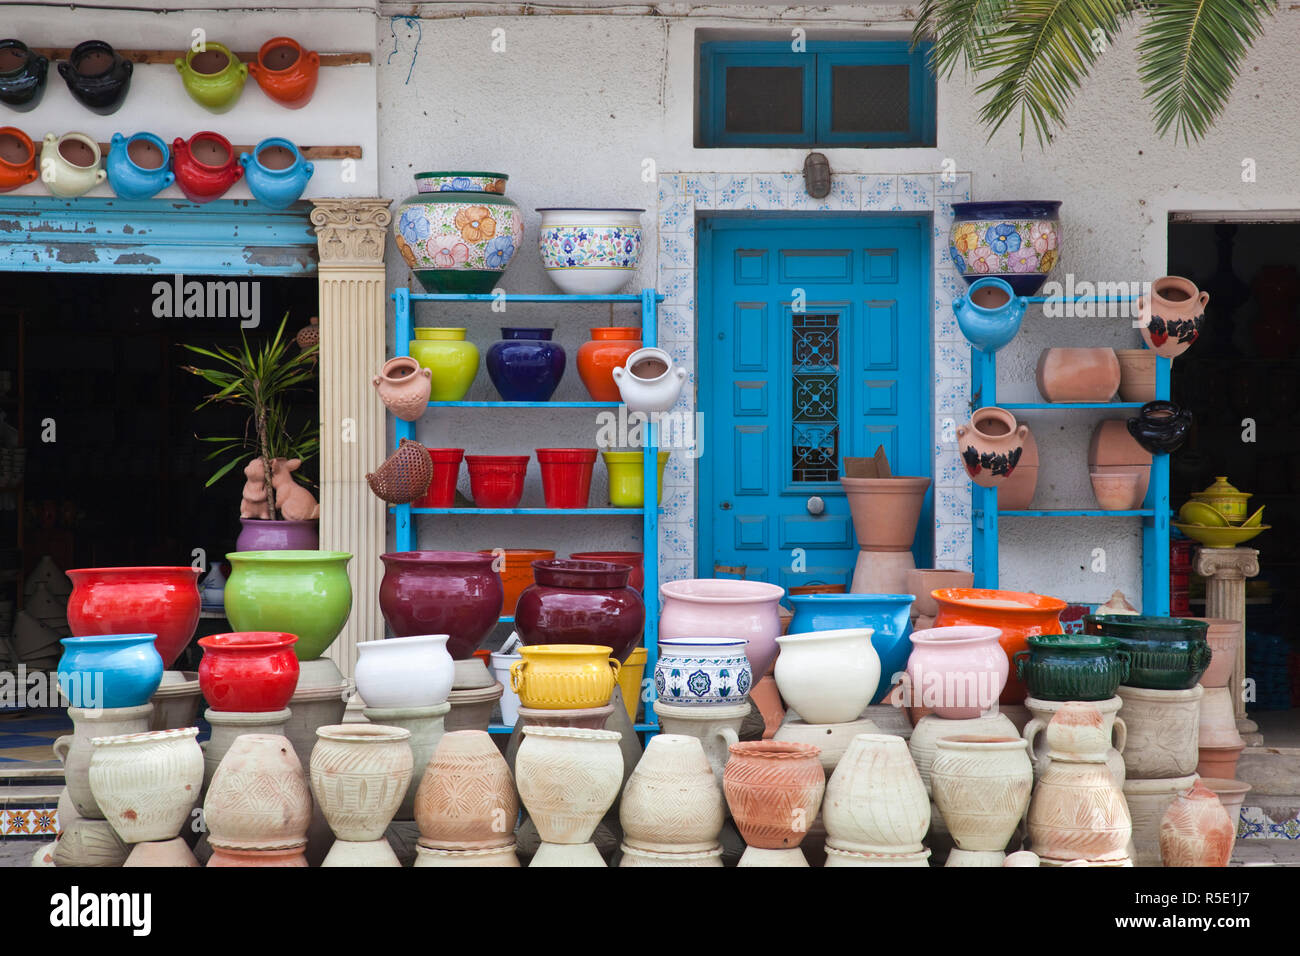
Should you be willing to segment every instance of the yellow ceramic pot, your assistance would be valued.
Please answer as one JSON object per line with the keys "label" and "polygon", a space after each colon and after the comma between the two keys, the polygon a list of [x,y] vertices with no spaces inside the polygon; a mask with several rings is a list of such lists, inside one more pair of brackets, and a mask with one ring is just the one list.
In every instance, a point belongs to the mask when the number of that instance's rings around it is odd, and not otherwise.
{"label": "yellow ceramic pot", "polygon": [[[609,476],[609,496],[611,507],[642,507],[644,502],[643,485],[643,470],[644,452],[602,452]],[[670,454],[667,450],[658,453],[658,504],[662,499],[662,490],[664,470]]]}
{"label": "yellow ceramic pot", "polygon": [[620,662],[611,656],[612,647],[598,645],[551,644],[520,647],[521,660],[511,666],[511,683],[523,706],[540,709],[584,709],[601,707],[609,703],[620,669]]}
{"label": "yellow ceramic pot", "polygon": [[618,682],[630,719],[635,722],[641,691],[645,665],[647,660],[647,650],[643,647],[638,647],[633,649],[618,674]]}
{"label": "yellow ceramic pot", "polygon": [[1212,485],[1200,492],[1194,493],[1190,496],[1193,500],[1205,503],[1218,511],[1233,525],[1240,525],[1248,515],[1248,501],[1252,493],[1243,493],[1229,483],[1227,477],[1219,476]]}
{"label": "yellow ceramic pot", "polygon": [[431,387],[430,400],[435,401],[461,401],[474,382],[479,366],[479,351],[473,343],[466,341],[466,330],[462,328],[416,328],[408,349],[410,356],[431,372]]}

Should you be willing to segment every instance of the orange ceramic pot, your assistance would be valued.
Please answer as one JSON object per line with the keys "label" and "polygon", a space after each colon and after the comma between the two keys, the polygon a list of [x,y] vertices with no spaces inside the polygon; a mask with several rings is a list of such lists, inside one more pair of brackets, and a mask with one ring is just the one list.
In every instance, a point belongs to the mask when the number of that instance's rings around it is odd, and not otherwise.
{"label": "orange ceramic pot", "polygon": [[556,552],[551,550],[501,549],[504,553],[499,555],[493,550],[480,550],[479,554],[495,556],[494,567],[500,574],[504,591],[502,610],[503,615],[513,616],[517,602],[524,589],[535,583],[532,564],[533,561],[549,561],[555,559]]}
{"label": "orange ceramic pot", "polygon": [[640,337],[641,330],[636,327],[602,327],[591,329],[592,340],[580,345],[577,356],[579,376],[594,401],[621,402],[621,394],[613,376],[613,369],[623,367],[628,357],[643,346]]}
{"label": "orange ceramic pot", "polygon": [[14,127],[0,127],[0,192],[6,192],[35,181],[38,175],[34,144],[24,132]]}
{"label": "orange ceramic pot", "polygon": [[[931,594],[940,608],[932,626],[977,625],[999,628],[1003,633],[999,641],[1011,662],[1016,653],[1027,649],[1027,638],[1032,635],[1060,633],[1060,615],[1067,603],[1057,598],[1024,592],[970,588],[935,589]],[[1000,697],[1001,704],[1022,704],[1028,692],[1024,682],[1018,678],[1013,665],[1007,683]]]}
{"label": "orange ceramic pot", "polygon": [[249,65],[249,72],[268,96],[285,106],[295,109],[302,107],[311,99],[317,84],[319,65],[319,55],[315,52],[306,50],[293,39],[286,37],[276,37],[263,44],[258,53],[257,61]]}

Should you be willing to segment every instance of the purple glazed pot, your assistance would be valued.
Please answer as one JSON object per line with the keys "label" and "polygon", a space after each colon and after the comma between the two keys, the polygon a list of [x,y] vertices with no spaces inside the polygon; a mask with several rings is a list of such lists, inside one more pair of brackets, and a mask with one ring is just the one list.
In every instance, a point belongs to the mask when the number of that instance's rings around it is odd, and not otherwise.
{"label": "purple glazed pot", "polygon": [[282,550],[319,550],[318,520],[276,520],[240,518],[241,530],[236,543],[235,552]]}
{"label": "purple glazed pot", "polygon": [[382,614],[396,637],[441,634],[449,635],[447,647],[453,658],[459,660],[470,658],[498,622],[501,613],[504,593],[500,575],[492,570],[493,556],[467,552],[416,551],[382,554],[385,570],[379,591],[379,603]]}
{"label": "purple glazed pot", "polygon": [[544,644],[574,644],[603,645],[612,648],[611,656],[623,663],[640,642],[645,620],[645,609],[640,594],[628,584],[631,566],[593,561],[553,560],[532,562],[535,583],[522,592],[515,611],[515,629],[525,645]]}

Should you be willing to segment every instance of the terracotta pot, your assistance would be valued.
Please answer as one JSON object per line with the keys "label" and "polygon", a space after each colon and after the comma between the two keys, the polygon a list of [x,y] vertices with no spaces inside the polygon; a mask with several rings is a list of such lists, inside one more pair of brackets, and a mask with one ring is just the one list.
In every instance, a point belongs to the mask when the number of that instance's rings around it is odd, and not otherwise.
{"label": "terracotta pot", "polygon": [[[1032,634],[1060,633],[1059,618],[1067,603],[1056,598],[1031,593],[1001,590],[948,588],[934,591],[933,595],[939,607],[939,613],[934,622],[934,626],[974,625],[995,627],[1003,631],[1000,641],[1011,667],[1015,653],[1027,649],[1027,637]],[[1026,685],[1012,672],[1000,697],[1000,703],[1017,705],[1023,702],[1027,692]]]}
{"label": "terracotta pot", "polygon": [[823,819],[828,834],[827,847],[849,852],[881,854],[913,854],[922,851],[921,841],[930,823],[930,803],[918,771],[903,740],[893,735],[860,734],[854,738],[827,785]]}
{"label": "terracotta pot", "polygon": [[1227,813],[1233,828],[1233,845],[1240,825],[1241,808],[1247,793],[1252,789],[1250,785],[1238,780],[1201,776],[1200,783],[1216,794]]}
{"label": "terracotta pot", "polygon": [[900,476],[887,478],[840,478],[851,512],[859,550],[904,552],[911,551],[925,498],[931,483],[929,478]]}
{"label": "terracotta pot", "polygon": [[998,488],[998,511],[1026,510],[1031,507],[1036,491],[1040,465],[1037,443],[1031,430],[1025,425],[1026,431],[1022,446],[1022,453],[1019,461],[1011,475],[1006,478]]}
{"label": "terracotta pot", "polygon": [[1123,419],[1108,419],[1099,423],[1093,432],[1090,441],[1088,460],[1090,474],[1135,474],[1139,475],[1133,494],[1133,500],[1144,501],[1148,490],[1151,461],[1151,454],[1140,446],[1128,431],[1127,421]]}
{"label": "terracotta pot", "polygon": [[[771,739],[779,741],[811,744],[819,748],[819,759],[828,778],[835,770],[856,736],[860,734],[878,734],[882,732],[876,723],[868,718],[861,718],[850,722],[833,724],[811,724],[795,716],[787,715]],[[809,846],[808,853],[813,853],[815,848]]]}
{"label": "terracotta pot", "polygon": [[[1102,715],[1102,726],[1090,744],[1082,741],[1076,732],[1074,740],[1065,746],[1073,752],[1100,752],[1104,754],[1115,785],[1122,788],[1126,779],[1126,770],[1122,753],[1127,743],[1127,727],[1123,719],[1116,715],[1124,702],[1116,695],[1108,700],[1088,702]],[[1036,780],[1040,777],[1050,759],[1044,732],[1053,716],[1070,702],[1045,700],[1030,696],[1026,698],[1026,705],[1033,716],[1021,729],[1021,735],[1028,743]],[[1073,728],[1077,731],[1082,729],[1077,723]]]}
{"label": "terracotta pot", "polygon": [[1123,754],[1128,778],[1147,779],[1178,777],[1190,774],[1196,769],[1199,757],[1197,746],[1200,702],[1204,690],[1199,685],[1185,690],[1140,689],[1122,685],[1117,692],[1124,702],[1123,709],[1127,730],[1127,745]]}
{"label": "terracotta pot", "polygon": [[1188,790],[1176,795],[1165,813],[1159,828],[1159,843],[1163,865],[1167,867],[1227,867],[1232,851],[1236,828],[1216,794],[1199,781]]}
{"label": "terracotta pot", "polygon": [[184,839],[178,837],[171,840],[143,842],[135,844],[130,854],[122,865],[125,868],[145,867],[160,868],[196,868],[200,865]]}
{"label": "terracotta pot", "polygon": [[612,731],[571,728],[525,726],[515,765],[516,780],[520,797],[544,842],[550,844],[578,845],[588,843],[596,826],[617,797],[623,780],[623,760],[619,745],[621,734]]}
{"label": "terracotta pot", "polygon": [[7,192],[35,181],[39,174],[36,161],[36,151],[32,140],[22,131],[14,127],[0,127],[0,192]]}
{"label": "terracotta pot", "polygon": [[414,846],[419,837],[418,828],[415,824],[415,802],[424,773],[447,729],[445,724],[452,707],[449,700],[438,704],[422,707],[365,707],[362,712],[369,723],[409,730],[413,770],[411,781],[387,832],[389,837],[399,827],[407,838],[402,864],[409,865],[414,859]]}
{"label": "terracotta pot", "polygon": [[423,775],[415,801],[416,819],[420,826],[421,846],[451,850],[478,850],[510,846],[514,841],[514,829],[519,807],[513,779],[505,760],[487,732],[459,731],[443,735]]}
{"label": "terracotta pot", "polygon": [[925,706],[944,719],[968,719],[980,716],[996,703],[1005,685],[1009,671],[1007,657],[1000,645],[1001,632],[994,627],[956,626],[915,631],[909,636],[913,647],[907,663],[908,690],[912,706]]}
{"label": "terracotta pot", "polygon": [[[963,851],[997,854],[996,865],[1001,865],[1003,852],[1028,806],[1033,782],[1033,769],[1028,754],[1028,742],[1018,737],[989,737],[974,735],[957,735],[938,739],[935,761],[931,768],[931,781],[934,800],[959,849]],[[949,866],[954,865],[950,855]]]}
{"label": "terracotta pot", "polygon": [[671,703],[661,699],[653,701],[652,709],[659,720],[662,733],[691,736],[699,741],[710,764],[718,785],[722,785],[724,768],[730,757],[730,746],[738,742],[742,724],[753,708],[749,702],[743,699],[738,703],[700,707]]}
{"label": "terracotta pot", "polygon": [[897,854],[885,854],[857,853],[826,846],[827,859],[824,867],[928,867],[931,852],[928,848],[915,853]]}
{"label": "terracotta pot", "polygon": [[612,656],[622,663],[640,642],[645,621],[645,608],[640,594],[627,584],[631,570],[629,566],[595,562],[551,560],[533,562],[535,584],[523,591],[515,610],[515,628],[524,644],[581,644],[602,645],[612,649]]}
{"label": "terracotta pot", "polygon": [[608,704],[616,685],[621,662],[610,656],[611,648],[607,646],[583,644],[547,644],[520,648],[521,659],[510,666],[511,687],[518,694],[522,706],[530,709],[553,710],[579,710],[604,707]]}
{"label": "terracotta pot", "polygon": [[104,815],[90,785],[89,770],[92,754],[91,742],[93,738],[136,734],[148,731],[153,709],[149,703],[133,707],[88,709],[69,706],[68,715],[73,723],[73,734],[57,737],[51,745],[55,755],[62,763],[67,795],[79,816],[89,819],[103,819]]}
{"label": "terracotta pot", "polygon": [[938,605],[931,592],[941,588],[968,588],[973,586],[973,573],[965,570],[924,568],[907,571],[904,591],[915,595],[910,614],[913,620],[920,616],[936,617],[938,613]]}
{"label": "terracotta pot", "polygon": [[1034,851],[1044,860],[1121,861],[1125,859],[1133,827],[1123,793],[1115,784],[1106,765],[1104,752],[1073,753],[1065,749],[1078,737],[1077,725],[1100,734],[1102,725],[1101,713],[1091,704],[1070,702],[1054,715],[1046,730],[1050,760],[1034,792],[1028,815],[1028,828]]}
{"label": "terracotta pot", "polygon": [[205,771],[204,793],[218,770],[221,761],[239,737],[247,734],[287,735],[286,724],[290,716],[289,708],[276,712],[225,713],[208,708],[204,711],[203,718],[210,726],[210,737],[201,746],[204,755]]}
{"label": "terracotta pot", "polygon": [[1206,639],[1212,653],[1211,662],[1200,677],[1199,683],[1207,689],[1227,686],[1235,660],[1238,647],[1242,639],[1243,622],[1224,618],[1189,618],[1193,620],[1203,622],[1207,625]]}
{"label": "terracotta pot", "polygon": [[724,769],[723,788],[732,816],[747,845],[754,848],[776,850],[797,848],[819,812],[826,787],[825,775],[818,757],[818,749],[810,745],[765,740],[735,743],[730,748],[731,758]]}
{"label": "terracotta pot", "polygon": [[209,844],[214,847],[256,850],[301,848],[306,845],[313,806],[307,776],[288,738],[280,735],[248,734],[238,737],[227,751],[209,785],[203,806]]}
{"label": "terracotta pot", "polygon": [[516,868],[520,867],[515,844],[505,846],[479,850],[453,850],[435,849],[417,845],[415,849],[417,855],[413,867],[509,867]]}
{"label": "terracotta pot", "polygon": [[1089,477],[1098,507],[1104,510],[1135,510],[1142,508],[1143,500],[1140,492],[1144,492],[1146,476],[1139,472],[1092,473]]}
{"label": "terracotta pot", "polygon": [[594,401],[621,402],[622,398],[613,374],[614,368],[622,368],[630,355],[642,348],[641,331],[639,327],[602,327],[591,329],[591,340],[581,345],[577,355],[578,371],[583,384]]}
{"label": "terracotta pot", "polygon": [[67,572],[74,585],[67,606],[67,620],[74,637],[143,632],[158,634],[155,646],[166,668],[170,668],[193,636],[197,626],[201,605],[197,582],[200,573],[196,568],[187,567],[138,567],[73,569]]}
{"label": "terracotta pot", "polygon": [[[1227,687],[1204,688],[1199,707],[1198,744],[1200,748],[1228,748],[1244,746],[1244,742],[1237,729],[1234,712],[1232,690]],[[1231,775],[1211,774],[1213,776],[1226,776],[1231,780]]]}
{"label": "terracotta pot", "polygon": [[1139,296],[1136,303],[1140,333],[1146,345],[1162,357],[1172,359],[1180,355],[1196,341],[1204,321],[1204,312],[1209,299],[1209,293],[1198,290],[1195,284],[1182,277],[1166,276],[1152,282],[1150,296]]}
{"label": "terracotta pot", "polygon": [[660,585],[661,609],[658,639],[727,637],[747,641],[745,652],[750,662],[752,675],[764,675],[773,662],[778,650],[776,639],[781,632],[779,602],[785,592],[781,587],[763,582],[719,578],[670,581]]}
{"label": "terracotta pot", "polygon": [[1242,741],[1236,744],[1220,746],[1198,746],[1198,759],[1196,771],[1199,775],[1231,779],[1236,772],[1239,759],[1246,744]]}
{"label": "terracotta pot", "polygon": [[990,406],[975,410],[968,423],[957,428],[957,442],[960,455],[968,475],[975,484],[987,488],[996,487],[1013,474],[1023,454],[1023,445],[1028,432],[1027,426],[1018,425],[1013,415],[1002,409]]}
{"label": "terracotta pot", "polygon": [[1159,827],[1167,810],[1176,795],[1189,789],[1196,783],[1197,777],[1193,774],[1174,778],[1138,779],[1127,779],[1123,787],[1124,796],[1132,818],[1132,838],[1129,851],[1136,867],[1158,867],[1162,865],[1159,842]]}
{"label": "terracotta pot", "polygon": [[1118,391],[1120,400],[1124,402],[1146,402],[1154,400],[1156,396],[1156,363],[1157,353],[1145,348],[1140,349],[1114,349],[1120,368],[1120,381]]}
{"label": "terracotta pot", "polygon": [[845,723],[858,718],[873,696],[880,682],[881,661],[872,645],[872,628],[865,627],[790,634],[777,638],[780,651],[775,664],[774,675],[783,699],[807,722],[817,724]]}
{"label": "terracotta pot", "polygon": [[280,632],[238,632],[206,636],[198,641],[204,652],[199,668],[199,681],[204,697],[212,708],[224,712],[273,712],[285,709],[297,687],[300,670],[299,661],[293,650],[297,636]]}
{"label": "terracotta pot", "polygon": [[196,741],[198,729],[190,728],[93,738],[89,773],[90,786],[105,817],[125,843],[171,840],[189,820],[203,782],[203,754]]}
{"label": "terracotta pot", "polygon": [[724,807],[722,795],[700,742],[692,736],[660,734],[652,738],[623,790],[619,812],[625,843],[635,849],[671,853],[711,851],[716,848],[724,819]]}
{"label": "terracotta pot", "polygon": [[379,590],[379,604],[385,620],[398,637],[434,634],[449,634],[448,649],[454,659],[468,659],[495,627],[502,612],[503,590],[500,577],[492,568],[493,558],[472,552],[416,551],[380,555],[386,569]]}
{"label": "terracotta pot", "polygon": [[282,105],[292,109],[299,109],[310,101],[316,88],[319,70],[319,54],[307,50],[290,37],[275,37],[265,42],[259,49],[256,61],[248,65],[248,70],[266,95]]}
{"label": "terracotta pot", "polygon": [[60,832],[51,857],[55,867],[121,867],[130,854],[130,848],[120,838],[107,821],[100,819],[87,819],[60,812],[59,817]]}
{"label": "terracotta pot", "polygon": [[538,448],[536,452],[541,472],[545,505],[549,508],[588,508],[590,503],[590,489],[597,449],[569,448]]}
{"label": "terracotta pot", "polygon": [[[644,586],[644,553],[632,551],[586,551],[570,553],[569,559],[576,561],[594,561],[627,565],[633,569],[629,576],[628,585],[639,592],[643,592]],[[538,560],[548,560],[554,557],[554,552],[547,557],[539,557]]]}
{"label": "terracotta pot", "polygon": [[336,837],[344,842],[365,842],[382,840],[385,830],[403,799],[410,783],[413,763],[409,730],[373,724],[340,724],[317,729],[318,741],[312,752],[310,763],[311,789]]}
{"label": "terracotta pot", "polygon": [[1037,388],[1047,402],[1105,403],[1111,400],[1119,386],[1121,378],[1121,368],[1114,350],[1109,348],[1049,348],[1040,352],[1036,372]]}
{"label": "terracotta pot", "polygon": [[958,735],[997,737],[1017,736],[1016,727],[1005,714],[997,713],[968,719],[950,720],[927,714],[917,721],[907,742],[909,752],[921,778],[924,789],[930,794],[932,785],[930,772],[937,749],[937,740],[942,737]]}
{"label": "terracotta pot", "polygon": [[372,378],[372,383],[384,405],[396,416],[405,421],[417,421],[424,413],[428,406],[432,374],[429,369],[421,367],[415,359],[409,356],[396,356],[385,363],[379,374]]}
{"label": "terracotta pot", "polygon": [[490,726],[493,713],[504,692],[504,685],[495,681],[489,687],[458,690],[453,688],[447,700],[452,707],[445,720],[446,731],[469,730],[477,730],[486,731]]}
{"label": "terracotta pot", "polygon": [[277,849],[240,849],[213,847],[213,852],[206,865],[208,867],[308,867],[308,861],[301,847]]}

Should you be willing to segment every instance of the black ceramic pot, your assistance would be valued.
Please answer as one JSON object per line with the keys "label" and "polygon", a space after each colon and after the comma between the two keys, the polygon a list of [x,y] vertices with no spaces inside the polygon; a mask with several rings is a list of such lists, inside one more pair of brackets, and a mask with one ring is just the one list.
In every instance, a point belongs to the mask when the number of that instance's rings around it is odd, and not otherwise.
{"label": "black ceramic pot", "polygon": [[19,112],[29,111],[39,104],[45,92],[48,67],[47,58],[32,51],[18,39],[0,39],[0,102]]}
{"label": "black ceramic pot", "polygon": [[1193,423],[1192,412],[1168,401],[1158,400],[1144,404],[1136,417],[1128,420],[1127,425],[1130,434],[1144,449],[1153,454],[1168,454],[1176,450],[1184,443]]}
{"label": "black ceramic pot", "polygon": [[90,110],[102,115],[108,115],[117,111],[125,100],[130,84],[134,65],[116,53],[109,44],[97,39],[81,43],[73,49],[68,60],[59,62],[58,69],[73,96]]}

